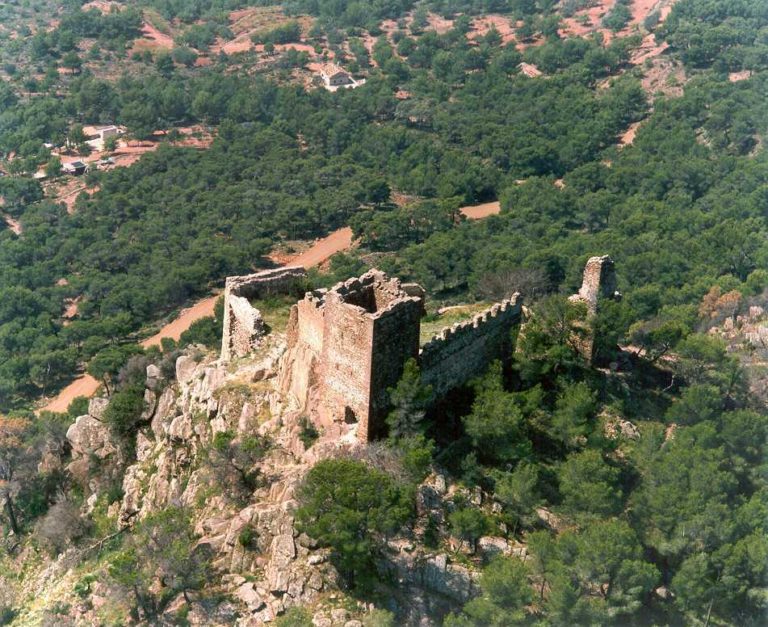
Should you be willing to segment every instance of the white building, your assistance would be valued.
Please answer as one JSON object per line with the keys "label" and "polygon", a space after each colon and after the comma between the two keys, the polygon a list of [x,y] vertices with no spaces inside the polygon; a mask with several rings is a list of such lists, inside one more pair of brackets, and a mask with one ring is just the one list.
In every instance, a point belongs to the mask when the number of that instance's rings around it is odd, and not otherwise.
{"label": "white building", "polygon": [[333,63],[329,63],[322,66],[320,70],[320,76],[323,82],[323,86],[329,91],[333,92],[339,89],[353,89],[365,83],[365,80],[357,81],[349,73],[339,66]]}

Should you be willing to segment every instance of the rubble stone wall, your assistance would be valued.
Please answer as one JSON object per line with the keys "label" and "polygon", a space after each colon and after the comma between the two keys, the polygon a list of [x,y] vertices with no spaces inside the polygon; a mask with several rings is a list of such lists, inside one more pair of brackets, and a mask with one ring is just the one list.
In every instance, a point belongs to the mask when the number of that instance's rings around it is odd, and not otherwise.
{"label": "rubble stone wall", "polygon": [[614,298],[616,291],[616,282],[614,262],[608,255],[599,257],[592,257],[588,260],[584,270],[582,285],[578,293],[572,298],[585,302],[591,315],[596,313],[598,298]]}
{"label": "rubble stone wall", "polygon": [[288,267],[262,271],[251,275],[227,277],[224,295],[224,313],[221,356],[221,361],[228,361],[235,357],[245,356],[257,347],[264,334],[264,324],[260,312],[250,304],[249,299],[262,298],[271,294],[290,292],[306,277],[306,271],[300,267]]}
{"label": "rubble stone wall", "polygon": [[456,324],[443,330],[422,347],[419,359],[423,383],[432,386],[434,393],[439,397],[452,389],[465,384],[474,377],[483,373],[492,361],[503,358],[510,354],[512,330],[521,323],[522,311],[522,298],[516,294],[511,298],[495,305],[466,322]]}

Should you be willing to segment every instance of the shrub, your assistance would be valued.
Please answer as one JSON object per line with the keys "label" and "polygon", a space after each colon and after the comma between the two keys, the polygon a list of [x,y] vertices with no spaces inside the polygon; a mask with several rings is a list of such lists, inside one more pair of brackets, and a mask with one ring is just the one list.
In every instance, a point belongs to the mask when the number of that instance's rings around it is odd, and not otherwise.
{"label": "shrub", "polygon": [[113,394],[103,416],[104,421],[119,437],[126,437],[133,434],[138,426],[144,407],[144,390],[143,386],[133,384]]}
{"label": "shrub", "polygon": [[301,430],[299,434],[299,438],[304,445],[305,449],[309,449],[319,437],[319,432],[307,417],[302,417],[300,424]]}

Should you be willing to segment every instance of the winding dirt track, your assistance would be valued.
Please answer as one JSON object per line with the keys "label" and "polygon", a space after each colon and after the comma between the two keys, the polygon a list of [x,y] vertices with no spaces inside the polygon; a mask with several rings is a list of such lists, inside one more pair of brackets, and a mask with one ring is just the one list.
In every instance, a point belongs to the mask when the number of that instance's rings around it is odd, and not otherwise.
{"label": "winding dirt track", "polygon": [[[288,261],[285,265],[299,265],[307,268],[319,265],[336,253],[350,249],[354,241],[351,228],[345,227],[318,241],[307,250]],[[142,347],[159,346],[163,338],[179,339],[182,333],[188,329],[192,323],[204,317],[213,315],[214,308],[218,294],[199,301],[189,308],[182,310],[177,318],[163,327],[159,332],[141,343]],[[99,382],[89,375],[83,375],[66,387],[51,401],[38,411],[65,412],[72,401],[79,396],[89,397],[94,395],[100,386]],[[499,201],[471,207],[464,207],[461,211],[470,219],[480,219],[500,212]]]}
{"label": "winding dirt track", "polygon": [[[163,338],[179,339],[182,333],[188,329],[192,323],[204,317],[212,315],[218,295],[206,298],[183,310],[177,318],[165,326],[156,334],[145,340],[140,344],[144,347],[159,346]],[[288,265],[301,265],[305,267],[310,267],[318,265],[336,253],[350,248],[352,244],[352,230],[347,227],[333,232],[329,236],[318,241],[308,250],[289,261]],[[72,401],[79,396],[89,397],[94,395],[100,386],[99,382],[89,375],[83,375],[66,387],[50,402],[38,411],[65,412]]]}

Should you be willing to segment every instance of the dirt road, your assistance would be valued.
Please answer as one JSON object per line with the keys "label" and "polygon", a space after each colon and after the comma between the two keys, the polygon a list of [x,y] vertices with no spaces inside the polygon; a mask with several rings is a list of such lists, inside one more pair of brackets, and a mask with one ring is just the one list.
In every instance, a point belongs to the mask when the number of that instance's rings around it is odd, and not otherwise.
{"label": "dirt road", "polygon": [[[140,343],[144,347],[159,346],[163,338],[179,339],[182,333],[188,329],[192,323],[201,318],[212,315],[218,295],[200,300],[191,307],[183,310],[175,320],[166,325],[156,334]],[[327,237],[317,241],[311,248],[289,261],[286,265],[301,265],[305,267],[310,267],[318,265],[336,253],[351,247],[352,243],[352,230],[347,227],[333,232]],[[79,396],[89,397],[95,394],[100,384],[97,380],[88,375],[84,375],[74,381],[60,392],[58,396],[38,411],[65,412],[72,401]]]}
{"label": "dirt road", "polygon": [[[336,253],[352,248],[353,236],[351,228],[345,227],[316,242],[306,251],[287,261],[285,265],[299,265],[307,268],[319,265]],[[183,310],[177,318],[165,326],[156,334],[140,343],[144,347],[159,346],[163,338],[179,339],[182,333],[188,329],[192,323],[204,317],[212,315],[218,295],[206,298]],[[59,395],[39,411],[65,412],[70,403],[78,396],[89,397],[96,393],[100,383],[89,375],[83,375],[62,390]],[[500,213],[500,205],[497,201],[475,206],[462,208],[462,212],[470,219],[479,219]]]}

